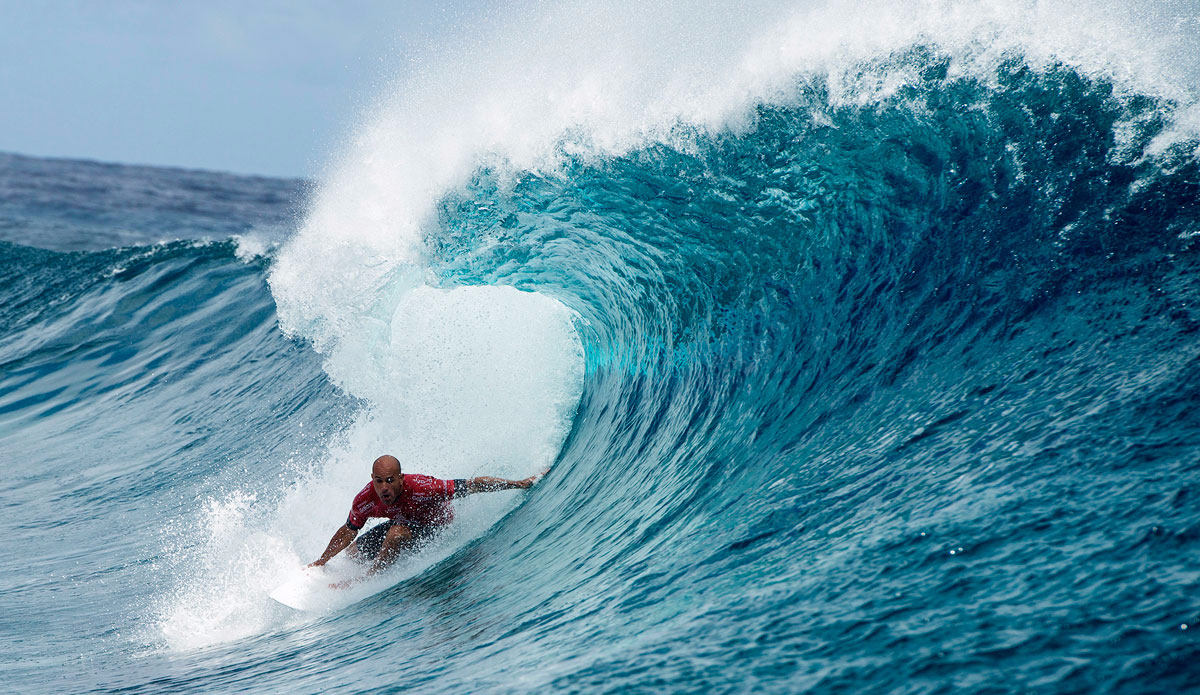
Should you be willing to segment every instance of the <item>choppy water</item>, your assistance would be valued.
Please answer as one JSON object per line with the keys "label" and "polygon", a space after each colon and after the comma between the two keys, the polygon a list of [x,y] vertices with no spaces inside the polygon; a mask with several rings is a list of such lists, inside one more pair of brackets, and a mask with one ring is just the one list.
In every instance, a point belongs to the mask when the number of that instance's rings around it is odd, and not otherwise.
{"label": "choppy water", "polygon": [[[543,38],[442,56],[380,108],[317,185],[218,174],[12,157],[0,158],[0,546],[8,560],[0,576],[1,688],[19,692],[961,692],[1178,693],[1200,687],[1199,558],[1200,169],[1190,46],[1196,21],[1183,4],[1148,11],[917,4],[864,10],[754,7],[734,18],[706,11],[667,31],[654,10],[566,9],[507,18],[500,35]],[[462,500],[453,530],[398,573],[396,587],[332,614],[297,615],[265,596],[288,569],[319,555],[379,452],[399,454],[407,470],[448,477],[554,470],[535,490]],[[608,43],[590,43],[585,27],[612,20]]]}

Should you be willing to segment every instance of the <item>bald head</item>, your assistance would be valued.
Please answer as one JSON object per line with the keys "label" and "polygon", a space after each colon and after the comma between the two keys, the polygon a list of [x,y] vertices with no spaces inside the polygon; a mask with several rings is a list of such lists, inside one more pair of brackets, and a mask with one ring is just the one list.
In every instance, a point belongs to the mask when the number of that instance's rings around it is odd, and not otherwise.
{"label": "bald head", "polygon": [[399,461],[396,457],[389,455],[384,455],[374,460],[372,468],[372,485],[375,492],[385,504],[390,505],[396,502],[403,492],[404,484]]}
{"label": "bald head", "polygon": [[382,455],[373,462],[372,471],[373,476],[392,477],[400,475],[401,471],[400,464],[397,458],[391,455]]}

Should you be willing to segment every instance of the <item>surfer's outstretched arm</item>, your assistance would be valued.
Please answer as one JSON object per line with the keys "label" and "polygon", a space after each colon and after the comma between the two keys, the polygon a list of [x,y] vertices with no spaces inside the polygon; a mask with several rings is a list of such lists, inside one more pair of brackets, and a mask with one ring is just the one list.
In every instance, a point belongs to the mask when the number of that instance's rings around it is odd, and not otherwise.
{"label": "surfer's outstretched arm", "polygon": [[319,559],[308,565],[310,567],[322,566],[329,560],[350,545],[354,540],[357,535],[358,531],[347,524],[339,528],[333,536],[324,552]]}
{"label": "surfer's outstretched arm", "polygon": [[488,492],[512,489],[527,489],[539,480],[549,470],[547,469],[527,478],[517,481],[485,476],[456,481],[455,492],[455,497],[460,497],[475,493]]}

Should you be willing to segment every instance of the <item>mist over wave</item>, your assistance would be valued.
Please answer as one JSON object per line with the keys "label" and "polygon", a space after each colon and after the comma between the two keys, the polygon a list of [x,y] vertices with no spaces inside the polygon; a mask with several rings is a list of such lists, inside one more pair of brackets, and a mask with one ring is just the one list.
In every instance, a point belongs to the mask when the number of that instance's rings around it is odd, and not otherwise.
{"label": "mist over wave", "polygon": [[[4,471],[6,550],[13,554],[56,509],[85,491],[94,503],[56,529],[97,542],[52,549],[33,558],[31,575],[5,574],[6,611],[43,636],[15,649],[14,682],[40,687],[69,674],[88,692],[310,691],[649,692],[1147,692],[1200,686],[1195,657],[1197,514],[1197,247],[1200,219],[1196,19],[1187,4],[939,3],[781,5],[763,2],[731,8],[630,7],[623,3],[509,7],[439,48],[385,96],[315,189],[295,230],[276,248],[272,222],[228,240],[62,253],[0,243],[0,443],[16,460],[57,461],[86,443],[94,464],[67,481],[20,465]],[[395,575],[396,586],[339,611],[302,616],[269,602],[269,588],[324,547],[377,454],[396,453],[409,471],[452,477],[553,472],[532,490],[464,500],[452,530]],[[79,633],[99,636],[77,666],[37,656],[73,652]],[[54,605],[63,588],[96,607],[73,611]]]}

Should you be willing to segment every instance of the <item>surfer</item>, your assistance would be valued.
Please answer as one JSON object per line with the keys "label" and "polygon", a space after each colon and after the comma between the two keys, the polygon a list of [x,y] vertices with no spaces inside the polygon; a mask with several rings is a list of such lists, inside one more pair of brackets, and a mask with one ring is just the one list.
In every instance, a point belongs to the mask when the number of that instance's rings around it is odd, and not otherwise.
{"label": "surfer", "polygon": [[[348,555],[361,562],[371,562],[367,574],[372,575],[393,563],[401,551],[415,549],[430,539],[438,528],[450,522],[454,516],[450,500],[471,494],[511,489],[528,489],[547,471],[516,481],[486,476],[467,479],[444,480],[425,475],[403,474],[398,459],[390,455],[382,455],[373,462],[371,480],[353,499],[347,522],[335,532],[323,554],[308,567],[320,567],[349,546]],[[369,518],[383,518],[387,520],[356,539],[358,533]]]}

